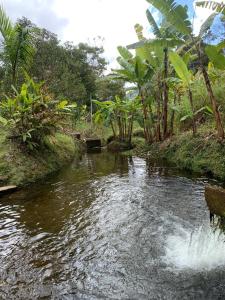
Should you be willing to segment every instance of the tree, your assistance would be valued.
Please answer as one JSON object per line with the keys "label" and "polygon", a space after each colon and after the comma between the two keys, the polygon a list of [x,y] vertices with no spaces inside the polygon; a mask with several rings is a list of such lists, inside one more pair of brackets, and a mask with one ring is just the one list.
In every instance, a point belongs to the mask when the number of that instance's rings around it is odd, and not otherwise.
{"label": "tree", "polygon": [[[156,37],[152,39],[147,39],[143,37],[142,30],[143,29],[140,25],[136,25],[135,27],[139,42],[128,46],[129,49],[136,49],[137,54],[150,64],[154,68],[154,72],[157,74],[156,78],[158,90],[158,93],[155,93],[158,105],[158,113],[157,138],[159,140],[161,139],[160,126],[160,104],[162,101],[162,118],[163,138],[165,139],[169,136],[168,127],[168,113],[169,91],[169,87],[167,83],[168,78],[169,74],[168,55],[168,51],[173,48],[179,45],[183,44],[182,36],[163,19],[160,28],[152,15],[148,9],[146,13],[149,22],[153,30],[152,30]],[[161,87],[163,89],[163,93],[160,92]]]}
{"label": "tree", "polygon": [[5,12],[1,6],[0,9],[0,31],[3,38],[2,45],[2,51],[1,55],[2,61],[6,70],[6,72],[10,74],[10,80],[13,85],[16,85],[18,77],[18,73],[21,71],[27,71],[31,65],[35,52],[35,45],[32,30],[28,27],[24,26],[18,22],[14,24],[11,21],[7,16]]}
{"label": "tree", "polygon": [[[158,9],[165,19],[171,25],[182,34],[186,41],[193,42],[197,53],[201,71],[203,75],[205,83],[212,106],[214,115],[216,122],[217,134],[220,139],[224,139],[224,131],[218,106],[216,99],[214,95],[211,83],[209,78],[208,73],[203,61],[204,51],[202,38],[202,34],[212,23],[213,18],[214,19],[215,15],[211,15],[206,21],[201,28],[199,36],[196,38],[193,36],[191,24],[189,20],[186,8],[182,6],[177,4],[174,0],[146,0],[151,4],[157,9]],[[224,12],[224,9],[221,10],[221,6],[219,12]],[[209,2],[215,2],[214,0]]]}
{"label": "tree", "polygon": [[193,75],[188,69],[187,65],[183,59],[175,52],[170,52],[169,57],[170,60],[177,74],[182,81],[184,87],[187,89],[192,113],[191,117],[192,119],[192,125],[193,135],[195,135],[197,131],[195,118],[195,114],[193,102],[193,96],[191,88],[192,81]]}
{"label": "tree", "polygon": [[116,80],[111,76],[103,76],[105,77],[100,77],[96,82],[96,95],[97,99],[101,101],[114,99],[116,97],[114,96],[119,96],[120,98],[124,98],[126,93],[125,92],[124,84],[125,84],[123,80]]}
{"label": "tree", "polygon": [[150,65],[143,60],[137,55],[133,56],[130,51],[123,47],[118,47],[118,50],[121,56],[117,60],[120,65],[123,69],[114,70],[117,79],[123,80],[131,83],[135,84],[136,87],[141,100],[143,113],[143,121],[145,138],[148,143],[152,142],[152,135],[151,131],[149,127],[149,121],[145,89],[145,85],[152,76],[152,69]]}

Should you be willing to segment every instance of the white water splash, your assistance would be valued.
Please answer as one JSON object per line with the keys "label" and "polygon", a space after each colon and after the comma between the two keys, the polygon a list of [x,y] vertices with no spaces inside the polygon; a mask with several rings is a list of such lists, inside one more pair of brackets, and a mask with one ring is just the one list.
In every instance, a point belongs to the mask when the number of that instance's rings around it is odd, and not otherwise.
{"label": "white water splash", "polygon": [[184,269],[188,268],[200,271],[205,270],[210,270],[218,267],[225,266],[225,235],[218,229],[214,229],[209,226],[202,226],[196,230],[191,232],[190,230],[180,229],[178,235],[169,236],[167,240],[166,247],[166,254],[165,258],[167,263],[174,266],[179,269]]}

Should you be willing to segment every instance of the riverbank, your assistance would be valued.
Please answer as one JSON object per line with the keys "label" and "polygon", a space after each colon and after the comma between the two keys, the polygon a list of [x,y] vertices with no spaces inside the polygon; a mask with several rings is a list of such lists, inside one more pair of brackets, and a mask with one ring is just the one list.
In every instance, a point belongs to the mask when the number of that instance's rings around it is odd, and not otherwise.
{"label": "riverbank", "polygon": [[7,132],[2,130],[1,129],[0,136],[0,185],[13,184],[13,185],[22,186],[26,184],[31,183],[43,178],[53,172],[55,172],[74,159],[79,158],[80,154],[80,147],[78,142],[75,142],[73,138],[67,135],[58,132],[53,136],[47,136],[41,149],[29,152],[7,138]]}
{"label": "riverbank", "polygon": [[161,143],[155,143],[147,146],[143,138],[134,138],[133,142],[135,147],[133,150],[125,152],[126,155],[136,155],[142,157],[151,158],[155,160],[164,160],[168,163],[175,165],[179,169],[213,177],[220,180],[225,180],[225,142],[218,141],[214,134],[202,132],[195,137],[193,137],[191,132],[187,132],[173,137]]}

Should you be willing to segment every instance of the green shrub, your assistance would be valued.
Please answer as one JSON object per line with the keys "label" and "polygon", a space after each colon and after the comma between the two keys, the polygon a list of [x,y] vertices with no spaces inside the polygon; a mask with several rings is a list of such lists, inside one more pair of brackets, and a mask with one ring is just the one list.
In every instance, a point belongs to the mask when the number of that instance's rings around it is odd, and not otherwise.
{"label": "green shrub", "polygon": [[19,93],[14,87],[14,89],[16,96],[12,98],[7,97],[6,100],[2,101],[0,105],[0,122],[4,125],[9,127],[11,132],[11,138],[26,146],[31,150],[40,147],[43,143],[43,138],[47,135],[53,134],[57,129],[61,127],[63,123],[68,116],[75,105],[69,105],[66,100],[59,102],[52,99],[51,95],[48,94],[43,86],[43,83],[38,84],[28,77],[27,80],[22,86]]}

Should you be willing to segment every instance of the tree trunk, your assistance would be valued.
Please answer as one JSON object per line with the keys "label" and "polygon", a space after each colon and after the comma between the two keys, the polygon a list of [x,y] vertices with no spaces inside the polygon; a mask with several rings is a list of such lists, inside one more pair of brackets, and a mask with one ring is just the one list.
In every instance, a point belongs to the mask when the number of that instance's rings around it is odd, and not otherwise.
{"label": "tree trunk", "polygon": [[112,120],[110,120],[110,124],[113,132],[114,138],[116,138],[116,134],[114,126]]}
{"label": "tree trunk", "polygon": [[195,118],[195,114],[193,102],[193,95],[191,90],[189,87],[188,92],[189,97],[192,113],[193,114],[192,121],[192,125],[193,135],[196,135],[197,131]]}
{"label": "tree trunk", "polygon": [[218,109],[218,105],[212,89],[212,88],[208,73],[206,69],[202,60],[202,47],[200,42],[199,46],[200,47],[196,46],[201,69],[204,79],[205,83],[208,93],[211,103],[213,110],[214,115],[216,123],[217,134],[220,139],[224,139],[224,130],[221,119],[220,113]]}
{"label": "tree trunk", "polygon": [[161,110],[161,105],[163,97],[162,96],[162,90],[161,79],[159,75],[157,82],[158,80],[158,95],[156,92],[155,97],[157,104],[157,118],[156,135],[156,140],[157,142],[161,141],[161,117],[162,119]]}
{"label": "tree trunk", "polygon": [[[175,112],[174,109],[172,112],[170,124],[170,134],[173,135],[174,127]],[[175,92],[174,97],[174,105],[176,105],[176,103],[177,97]]]}
{"label": "tree trunk", "polygon": [[147,107],[146,109],[145,101],[144,97],[143,92],[140,87],[139,89],[139,93],[141,97],[142,106],[143,112],[144,130],[145,139],[149,144],[152,140],[151,133],[150,133],[147,125],[148,121],[147,123],[148,118]]}
{"label": "tree trunk", "polygon": [[208,74],[204,66],[203,66],[202,70],[205,82],[210,99],[212,107],[213,107],[214,116],[215,116],[217,132],[218,136],[220,139],[224,139],[224,130],[221,119],[220,113],[218,109],[218,105],[212,89],[211,82],[210,82]]}
{"label": "tree trunk", "polygon": [[169,91],[168,86],[166,80],[168,77],[168,48],[164,48],[164,88],[163,93],[164,91],[163,108],[163,139],[165,140],[168,136],[167,120],[168,118],[168,107]]}

